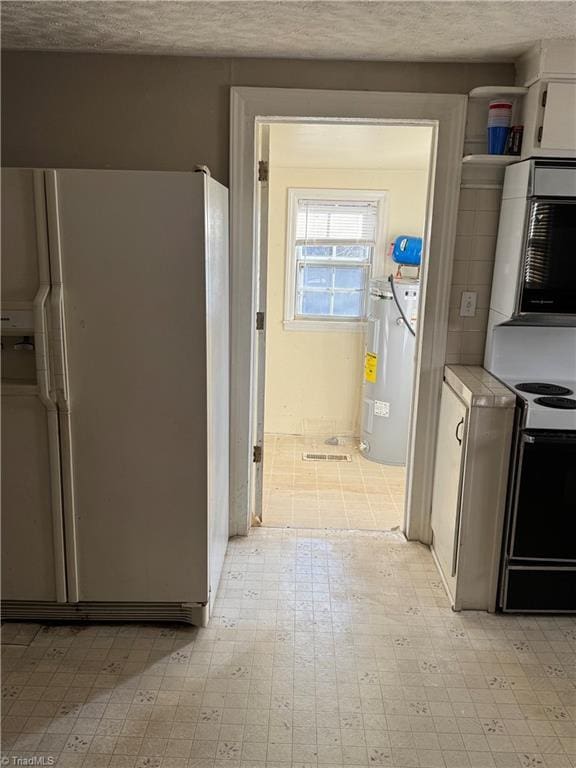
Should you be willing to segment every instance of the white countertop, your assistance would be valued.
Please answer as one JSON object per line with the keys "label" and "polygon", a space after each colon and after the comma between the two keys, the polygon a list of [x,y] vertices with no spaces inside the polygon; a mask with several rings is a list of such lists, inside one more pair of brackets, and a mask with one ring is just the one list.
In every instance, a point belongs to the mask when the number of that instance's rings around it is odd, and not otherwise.
{"label": "white countertop", "polygon": [[471,407],[489,407],[514,408],[516,404],[516,396],[514,392],[503,384],[491,374],[480,366],[449,365],[444,367],[444,378],[447,383],[464,402]]}

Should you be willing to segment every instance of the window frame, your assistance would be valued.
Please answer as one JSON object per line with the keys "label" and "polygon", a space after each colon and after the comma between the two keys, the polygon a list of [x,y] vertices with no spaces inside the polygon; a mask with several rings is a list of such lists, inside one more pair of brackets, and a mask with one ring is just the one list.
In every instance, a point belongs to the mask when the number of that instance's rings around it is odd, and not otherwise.
{"label": "window frame", "polygon": [[388,190],[305,188],[288,187],[285,268],[285,296],[283,328],[287,331],[332,331],[363,332],[366,326],[366,319],[341,319],[337,317],[305,318],[296,316],[297,284],[296,233],[298,202],[300,198],[324,200],[348,200],[373,202],[377,204],[377,222],[375,242],[368,279],[383,275],[387,237]]}

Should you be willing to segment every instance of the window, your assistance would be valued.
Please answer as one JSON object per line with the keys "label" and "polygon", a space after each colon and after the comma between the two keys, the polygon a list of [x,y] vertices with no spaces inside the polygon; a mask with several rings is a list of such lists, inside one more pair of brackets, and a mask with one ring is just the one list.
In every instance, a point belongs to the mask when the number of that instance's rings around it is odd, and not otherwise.
{"label": "window", "polygon": [[286,302],[285,325],[288,329],[333,330],[346,328],[361,329],[367,310],[368,282],[373,273],[377,256],[382,252],[383,208],[386,193],[343,190],[289,189],[289,231],[286,263]]}

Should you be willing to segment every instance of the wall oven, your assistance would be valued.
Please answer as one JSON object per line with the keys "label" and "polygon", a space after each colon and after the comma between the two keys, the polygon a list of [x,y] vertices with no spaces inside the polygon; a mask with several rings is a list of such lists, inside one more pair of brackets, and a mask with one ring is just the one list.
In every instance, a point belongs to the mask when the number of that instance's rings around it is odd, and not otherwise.
{"label": "wall oven", "polygon": [[490,371],[491,330],[502,323],[529,326],[576,326],[576,161],[566,160],[533,159],[512,164],[506,168],[497,240],[488,325],[487,367]]}
{"label": "wall oven", "polygon": [[523,252],[523,260],[518,289],[518,313],[576,315],[576,164],[567,165],[568,161],[535,160],[531,162],[527,203],[526,231]]}

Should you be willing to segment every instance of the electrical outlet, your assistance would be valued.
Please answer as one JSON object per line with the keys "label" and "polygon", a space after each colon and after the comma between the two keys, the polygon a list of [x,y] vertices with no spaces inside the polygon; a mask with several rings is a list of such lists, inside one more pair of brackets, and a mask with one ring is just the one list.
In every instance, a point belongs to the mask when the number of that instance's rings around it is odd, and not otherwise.
{"label": "electrical outlet", "polygon": [[460,309],[460,313],[459,313],[461,317],[474,317],[476,313],[477,297],[477,292],[470,291],[468,292],[462,292],[461,299]]}

